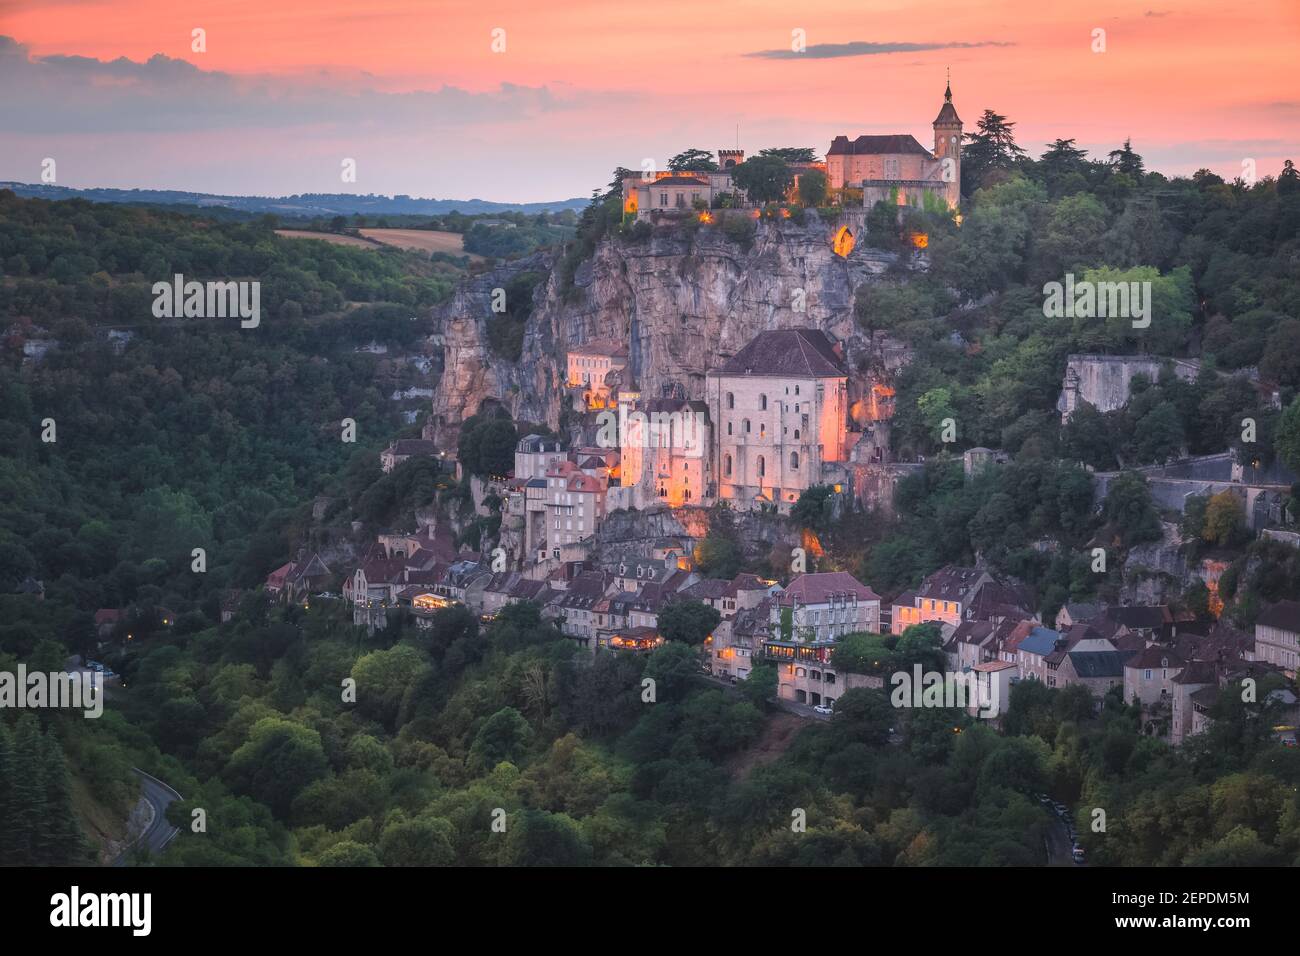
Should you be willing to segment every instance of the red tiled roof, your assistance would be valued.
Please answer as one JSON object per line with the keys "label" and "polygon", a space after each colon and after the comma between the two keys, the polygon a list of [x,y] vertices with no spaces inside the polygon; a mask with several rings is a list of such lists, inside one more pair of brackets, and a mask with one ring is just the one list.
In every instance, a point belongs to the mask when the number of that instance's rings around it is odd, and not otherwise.
{"label": "red tiled roof", "polygon": [[860,582],[847,572],[819,572],[800,575],[793,579],[788,587],[778,595],[779,604],[789,605],[797,601],[801,604],[819,604],[828,603],[832,596],[838,598],[842,596],[853,595],[861,602],[880,601],[879,596],[868,586]]}

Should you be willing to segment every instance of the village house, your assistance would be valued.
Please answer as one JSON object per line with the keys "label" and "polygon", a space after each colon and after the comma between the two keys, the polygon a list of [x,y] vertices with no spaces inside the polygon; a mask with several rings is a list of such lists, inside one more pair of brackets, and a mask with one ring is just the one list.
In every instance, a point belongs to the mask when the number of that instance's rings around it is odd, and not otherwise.
{"label": "village house", "polygon": [[1010,701],[1011,686],[1017,679],[1017,665],[1008,661],[994,659],[974,665],[971,670],[978,676],[982,686],[986,687],[987,698],[981,700],[979,696],[972,700],[968,698],[967,710],[971,715],[986,719],[994,719],[1006,712]]}
{"label": "village house", "polygon": [[1101,614],[1103,607],[1097,603],[1073,602],[1062,605],[1057,614],[1054,623],[1055,628],[1059,631],[1064,631],[1076,624],[1091,622]]}
{"label": "village house", "polygon": [[[1011,616],[994,620],[965,620],[953,630],[943,649],[954,669],[958,671],[974,670],[977,665],[994,661],[1002,660],[1002,648],[1029,623]],[[1006,662],[1015,665],[1013,659]]]}
{"label": "village house", "polygon": [[594,342],[581,345],[570,346],[567,355],[566,385],[575,392],[583,409],[604,409],[610,405],[611,388],[606,378],[611,371],[620,371],[627,367],[628,355],[628,346],[615,342]]}
{"label": "village house", "polygon": [[771,638],[771,613],[775,601],[772,595],[762,598],[755,606],[738,609],[733,616],[724,618],[714,630],[710,649],[709,669],[712,675],[740,680],[748,678],[753,666],[753,659],[761,649],[764,641]]}
{"label": "village house", "polygon": [[436,444],[432,441],[424,439],[398,439],[389,444],[380,454],[381,469],[385,474],[390,473],[399,465],[409,459],[417,457],[432,458],[437,458],[439,454]]}
{"label": "village house", "polygon": [[545,516],[545,538],[535,544],[541,561],[549,554],[558,557],[561,546],[578,542],[596,533],[605,514],[606,483],[581,471],[575,463],[563,459],[547,471],[544,479],[546,483]]}
{"label": "village house", "polygon": [[948,566],[929,575],[916,590],[903,592],[892,604],[891,633],[900,635],[911,625],[938,621],[946,630],[956,628],[964,618],[965,613],[981,589],[995,580],[986,570]]}
{"label": "village house", "polygon": [[943,104],[932,125],[935,148],[928,150],[909,134],[861,135],[852,140],[846,135],[835,136],[826,155],[826,170],[831,190],[862,189],[864,206],[871,209],[878,201],[928,208],[956,209],[960,203],[962,122],[954,109],[950,84],[945,90]]}
{"label": "village house", "polygon": [[586,649],[595,651],[598,627],[596,607],[604,597],[610,578],[602,571],[582,571],[553,596],[544,609],[544,616],[556,620],[562,633],[573,639]]}
{"label": "village house", "polygon": [[1036,626],[1016,645],[1016,660],[1019,680],[1037,680],[1047,684],[1047,670],[1045,659],[1055,651],[1061,639],[1060,632],[1041,626]]}
{"label": "village house", "polygon": [[94,620],[97,635],[102,640],[111,637],[117,626],[125,620],[125,610],[114,608],[102,608],[95,611]]}
{"label": "village house", "polygon": [[705,378],[709,416],[715,430],[711,482],[719,498],[739,510],[774,508],[785,514],[805,490],[823,481],[823,464],[848,461],[849,449],[847,375],[840,349],[820,329],[800,328],[762,332]]}
{"label": "village house", "polygon": [[732,182],[731,170],[743,162],[744,152],[739,150],[718,150],[720,171],[685,171],[659,170],[637,175],[626,176],[621,180],[623,215],[643,219],[655,214],[688,214],[718,206],[724,196],[740,197],[744,194]]}
{"label": "village house", "polygon": [[797,575],[775,598],[771,619],[773,637],[806,642],[833,641],[846,634],[867,632],[880,633],[880,597],[868,586],[863,584],[846,572],[821,572]]}
{"label": "village house", "polygon": [[1093,697],[1099,698],[1113,687],[1122,687],[1124,678],[1123,663],[1130,652],[1117,650],[1113,643],[1099,634],[1090,624],[1077,624],[1064,633],[1053,651],[1044,657],[1045,681],[1048,687],[1061,688],[1076,685],[1085,687]]}
{"label": "village house", "polygon": [[1191,661],[1172,679],[1171,710],[1169,741],[1172,746],[1179,746],[1189,737],[1198,732],[1198,720],[1193,701],[1194,696],[1205,690],[1210,690],[1210,694],[1201,694],[1201,705],[1202,711],[1199,722],[1203,728],[1206,699],[1218,694],[1218,677],[1216,665],[1203,661]]}
{"label": "village house", "polygon": [[681,591],[683,598],[699,601],[715,608],[725,620],[735,616],[741,610],[754,607],[767,597],[780,591],[780,587],[774,582],[767,582],[752,574],[740,573],[730,580],[720,579],[703,579]]}
{"label": "village house", "polygon": [[1153,645],[1129,658],[1124,665],[1124,698],[1126,702],[1138,704],[1147,709],[1158,705],[1168,705],[1174,688],[1174,679],[1181,671],[1185,663],[1182,657],[1169,648]]}
{"label": "village house", "polygon": [[1294,679],[1296,675],[1297,661],[1300,656],[1300,602],[1284,599],[1260,612],[1255,625],[1255,658],[1260,661],[1275,665],[1283,670],[1289,678]]}

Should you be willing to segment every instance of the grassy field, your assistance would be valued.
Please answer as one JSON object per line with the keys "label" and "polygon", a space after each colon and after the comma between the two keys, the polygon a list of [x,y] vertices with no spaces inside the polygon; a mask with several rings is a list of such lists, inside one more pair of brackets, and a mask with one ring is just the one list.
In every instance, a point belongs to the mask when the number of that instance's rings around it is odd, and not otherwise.
{"label": "grassy field", "polygon": [[329,242],[334,244],[365,248],[374,248],[375,243],[350,236],[306,230],[278,229],[275,234],[288,238],[311,239]]}
{"label": "grassy field", "polygon": [[[463,246],[463,237],[461,233],[428,230],[367,228],[360,230],[362,235],[377,242],[402,248],[430,252],[443,252],[453,255],[466,255]],[[469,254],[471,259],[479,260],[483,258],[475,254]]]}
{"label": "grassy field", "polygon": [[359,231],[364,238],[306,230],[284,229],[275,230],[278,235],[288,238],[316,239],[342,245],[374,249],[378,244],[427,253],[442,252],[455,256],[468,255],[471,260],[481,261],[484,257],[471,253],[466,253],[463,247],[463,237],[460,233],[428,230],[391,228],[366,228]]}

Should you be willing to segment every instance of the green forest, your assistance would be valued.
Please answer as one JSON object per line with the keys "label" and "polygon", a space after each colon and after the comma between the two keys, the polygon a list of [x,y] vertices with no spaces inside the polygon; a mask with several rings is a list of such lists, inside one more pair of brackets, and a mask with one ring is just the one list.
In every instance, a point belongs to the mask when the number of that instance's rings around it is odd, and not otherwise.
{"label": "green forest", "polygon": [[[406,381],[363,345],[413,348],[422,332],[412,318],[448,296],[456,271],[425,256],[276,238],[273,221],[229,222],[128,207],[18,199],[0,191],[0,310],[7,326],[0,361],[0,665],[60,669],[68,655],[95,651],[95,609],[129,607],[130,631],[102,653],[125,682],[96,721],[65,713],[0,717],[0,863],[87,860],[114,813],[124,819],[138,793],[131,766],[151,772],[185,795],[169,812],[181,832],[158,865],[1038,865],[1050,817],[1035,802],[1041,792],[1071,806],[1090,861],[1101,864],[1291,864],[1300,859],[1300,754],[1270,740],[1268,714],[1225,695],[1211,732],[1176,751],[1139,735],[1137,713],[1112,694],[1096,712],[1086,694],[1017,685],[1001,732],[951,709],[895,710],[878,690],[844,692],[830,721],[804,723],[786,748],[768,746],[782,715],[767,700],[775,675],[764,667],[738,688],[703,682],[696,648],[676,640],[649,654],[584,654],[528,604],[510,606],[486,625],[460,607],[441,611],[426,630],[407,619],[370,636],[338,601],[313,599],[309,608],[270,606],[253,590],[228,623],[218,623],[221,594],[255,586],[312,536],[402,525],[417,506],[453,506],[465,493],[416,463],[381,476],[377,452],[393,438],[414,435],[386,397]],[[1034,585],[1045,607],[1106,590],[1064,553],[1097,539],[1125,549],[1158,535],[1158,516],[1140,479],[1127,475],[1097,514],[1085,465],[1121,468],[1165,459],[1173,448],[1216,450],[1240,441],[1239,415],[1259,416],[1258,455],[1300,461],[1296,317],[1300,207],[1294,170],[1252,185],[1147,173],[1133,150],[1093,163],[1057,143],[1037,162],[1004,149],[979,146],[962,225],[927,214],[877,234],[884,246],[921,227],[931,235],[929,273],[903,270],[858,293],[858,322],[905,338],[917,355],[898,383],[897,451],[930,455],[932,465],[901,485],[893,524],[858,516],[825,532],[828,565],[846,565],[879,589],[902,588],[939,564],[982,556]],[[1160,376],[1120,415],[1061,428],[1055,405],[1067,353],[1092,350],[1200,357],[1208,372],[1191,384]],[[1098,322],[1044,318],[1041,286],[1065,271],[1149,278],[1161,302],[1148,339]],[[260,279],[267,317],[256,331],[218,320],[152,320],[150,284],[179,271],[188,277]],[[1300,591],[1300,563],[1290,554],[1239,541],[1208,502],[1195,527],[1230,549],[1238,570],[1227,593],[1248,620],[1250,603]],[[620,213],[609,192],[594,199],[558,267],[568,277],[594,245],[617,231]],[[921,627],[897,638],[870,636],[845,647],[905,667],[935,660],[936,634]],[[958,450],[985,443],[1014,458],[997,477],[965,483],[935,426],[954,417]],[[507,458],[515,427],[489,414],[473,420],[463,456],[489,471]],[[1283,410],[1269,412],[1256,391],[1217,373],[1253,366],[1280,387]],[[723,519],[703,555],[719,575],[740,566]],[[47,337],[60,343],[36,362],[24,361],[24,344]],[[811,498],[796,519],[812,528],[827,516]],[[13,592],[29,576],[44,582],[44,600]],[[108,328],[134,333],[118,348],[105,339]],[[509,352],[518,329],[505,327],[496,346]],[[358,441],[341,441],[341,421],[351,418]],[[193,571],[193,549],[205,549],[206,570]]]}

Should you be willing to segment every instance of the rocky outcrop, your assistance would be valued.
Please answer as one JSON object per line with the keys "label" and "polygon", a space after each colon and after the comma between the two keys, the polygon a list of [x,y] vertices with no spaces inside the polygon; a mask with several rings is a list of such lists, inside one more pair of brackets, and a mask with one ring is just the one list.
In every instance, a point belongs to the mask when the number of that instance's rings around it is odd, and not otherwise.
{"label": "rocky outcrop", "polygon": [[[518,420],[543,422],[558,428],[563,403],[564,355],[571,346],[600,339],[628,342],[631,369],[644,396],[659,396],[667,386],[680,386],[688,399],[704,398],[704,375],[764,330],[801,326],[818,326],[844,343],[850,367],[866,367],[882,346],[861,336],[853,315],[854,292],[862,282],[883,273],[896,257],[860,246],[844,259],[831,249],[832,228],[810,214],[807,225],[788,220],[759,222],[751,243],[734,242],[719,225],[677,224],[659,227],[641,240],[603,239],[566,285],[556,267],[559,252],[529,258],[465,281],[433,317],[445,347],[445,370],[434,398],[428,436],[445,444],[451,441],[461,421],[489,402],[499,402]],[[513,274],[543,269],[548,277],[536,288],[520,361],[512,362],[495,355],[488,346],[487,332],[493,289],[503,288]]]}
{"label": "rocky outcrop", "polygon": [[1162,521],[1162,537],[1160,541],[1136,546],[1129,551],[1124,566],[1122,593],[1122,603],[1149,605],[1167,603],[1178,598],[1189,575],[1181,534],[1177,524]]}
{"label": "rocky outcrop", "polygon": [[1125,356],[1072,354],[1068,356],[1062,392],[1057,404],[1063,421],[1067,420],[1080,403],[1088,403],[1104,413],[1123,407],[1130,399],[1132,380],[1140,374],[1153,382],[1158,379],[1162,368],[1168,363],[1178,377],[1187,380],[1194,380],[1199,372],[1199,363],[1189,360],[1164,358],[1146,355]]}
{"label": "rocky outcrop", "polygon": [[[656,541],[664,538],[701,540],[710,533],[710,509],[698,507],[679,507],[653,506],[642,511],[620,510],[607,514],[596,537],[594,549],[600,555],[634,554],[649,556]],[[799,531],[786,516],[759,512],[736,512],[731,515],[733,534],[747,558],[757,558],[765,555],[776,545],[796,546],[800,543]]]}

